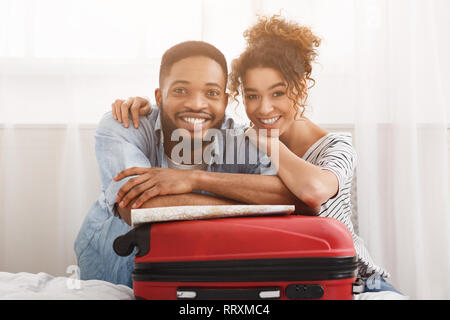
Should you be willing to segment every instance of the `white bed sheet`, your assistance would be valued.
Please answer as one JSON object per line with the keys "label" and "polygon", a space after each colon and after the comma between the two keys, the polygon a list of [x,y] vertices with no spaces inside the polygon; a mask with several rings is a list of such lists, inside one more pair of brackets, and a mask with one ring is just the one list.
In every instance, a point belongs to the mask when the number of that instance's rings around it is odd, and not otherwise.
{"label": "white bed sheet", "polygon": [[66,277],[55,277],[45,273],[32,274],[23,272],[19,273],[12,273],[0,272],[0,299],[5,300],[134,300],[133,289],[123,285],[116,285],[108,282],[97,280],[89,280],[85,281],[81,280],[78,284],[74,279]]}
{"label": "white bed sheet", "polygon": [[[108,282],[97,280],[82,280],[78,283],[74,282],[75,279],[64,277],[54,277],[45,273],[32,274],[23,272],[19,273],[14,273],[0,272],[0,300],[135,300],[132,288],[122,285],[116,285]],[[354,300],[406,300],[410,298],[393,292],[384,291],[386,292],[369,293],[365,293],[354,296]]]}
{"label": "white bed sheet", "polygon": [[410,300],[410,297],[399,294],[395,292],[387,291],[382,291],[380,292],[373,292],[363,293],[356,295],[354,295],[354,300]]}

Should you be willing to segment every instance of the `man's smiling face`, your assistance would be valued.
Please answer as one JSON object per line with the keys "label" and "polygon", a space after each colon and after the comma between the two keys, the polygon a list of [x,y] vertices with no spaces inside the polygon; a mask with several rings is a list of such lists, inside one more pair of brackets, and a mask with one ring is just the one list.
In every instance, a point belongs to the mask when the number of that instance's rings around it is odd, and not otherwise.
{"label": "man's smiling face", "polygon": [[228,96],[225,92],[226,82],[226,77],[220,65],[213,59],[203,56],[193,56],[181,60],[173,64],[168,74],[165,78],[160,89],[155,90],[156,100],[161,110],[161,119],[163,130],[168,133],[179,128],[187,130],[190,132],[192,139],[194,136],[194,128],[201,131],[203,137],[208,129],[213,128],[220,128],[223,120],[228,100]]}

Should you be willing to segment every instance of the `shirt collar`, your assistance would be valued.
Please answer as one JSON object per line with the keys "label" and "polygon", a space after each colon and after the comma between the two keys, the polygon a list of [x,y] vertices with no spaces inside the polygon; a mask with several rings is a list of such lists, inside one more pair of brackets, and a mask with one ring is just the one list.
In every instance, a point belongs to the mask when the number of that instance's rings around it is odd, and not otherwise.
{"label": "shirt collar", "polygon": [[159,108],[156,108],[156,110],[155,111],[159,112],[158,113],[154,128],[159,141],[162,141],[163,139],[163,135],[161,125],[161,113]]}

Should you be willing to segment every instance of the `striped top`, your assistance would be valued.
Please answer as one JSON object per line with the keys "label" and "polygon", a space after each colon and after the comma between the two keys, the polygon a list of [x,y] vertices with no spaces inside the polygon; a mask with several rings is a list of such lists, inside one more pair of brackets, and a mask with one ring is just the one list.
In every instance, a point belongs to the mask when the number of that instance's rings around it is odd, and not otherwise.
{"label": "striped top", "polygon": [[351,219],[352,212],[351,207],[351,187],[354,171],[356,166],[357,158],[355,150],[352,145],[352,135],[349,133],[329,133],[314,143],[303,156],[302,159],[319,167],[322,169],[331,171],[337,176],[339,184],[337,195],[323,203],[320,210],[319,216],[334,218],[346,225],[352,235],[358,259],[358,276],[362,278],[367,278],[375,272],[383,277],[389,277],[389,273],[381,267],[376,265],[373,261],[361,238],[355,233]]}

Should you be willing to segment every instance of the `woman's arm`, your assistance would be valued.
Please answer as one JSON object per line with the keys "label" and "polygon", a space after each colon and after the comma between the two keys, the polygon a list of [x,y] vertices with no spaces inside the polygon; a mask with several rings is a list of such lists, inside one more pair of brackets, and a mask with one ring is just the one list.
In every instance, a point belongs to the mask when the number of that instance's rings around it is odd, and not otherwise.
{"label": "woman's arm", "polygon": [[321,205],[329,199],[335,196],[338,191],[339,183],[336,175],[332,172],[328,170],[324,170],[300,158],[290,150],[281,142],[279,142],[279,150],[278,163],[273,162],[278,171],[278,175],[292,193],[303,202],[307,205],[314,208]]}
{"label": "woman's arm", "polygon": [[339,184],[336,174],[329,170],[325,170],[315,165],[304,160],[298,156],[276,137],[261,137],[251,129],[247,130],[249,138],[253,145],[257,146],[265,150],[277,172],[278,176],[284,184],[300,202],[310,208],[320,208],[323,203],[337,195]]}

